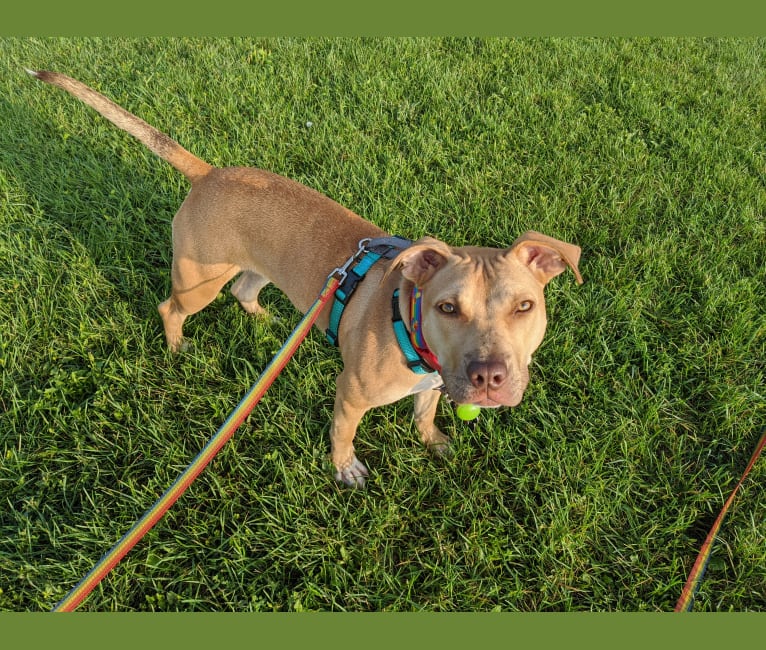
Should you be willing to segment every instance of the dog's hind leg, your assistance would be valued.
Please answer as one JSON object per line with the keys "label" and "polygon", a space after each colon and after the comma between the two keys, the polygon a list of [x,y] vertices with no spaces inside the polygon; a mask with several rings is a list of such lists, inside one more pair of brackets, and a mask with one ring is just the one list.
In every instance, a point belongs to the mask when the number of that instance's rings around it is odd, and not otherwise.
{"label": "dog's hind leg", "polygon": [[188,316],[198,312],[214,300],[224,285],[240,271],[239,267],[227,264],[199,264],[184,257],[180,261],[174,256],[172,268],[172,290],[169,298],[157,307],[162,318],[168,345],[174,353],[181,349],[183,338],[183,323]]}
{"label": "dog's hind leg", "polygon": [[244,271],[232,286],[230,291],[238,300],[242,306],[248,313],[258,315],[266,315],[266,310],[259,304],[258,299],[259,294],[262,288],[269,284],[270,280],[264,276],[254,271]]}

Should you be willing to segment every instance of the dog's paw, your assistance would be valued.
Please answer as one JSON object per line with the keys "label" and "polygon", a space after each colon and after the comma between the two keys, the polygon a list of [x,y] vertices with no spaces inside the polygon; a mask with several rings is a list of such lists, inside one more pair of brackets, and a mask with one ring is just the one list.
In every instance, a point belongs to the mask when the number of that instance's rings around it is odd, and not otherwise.
{"label": "dog's paw", "polygon": [[349,466],[341,470],[337,470],[335,474],[335,479],[339,482],[341,482],[350,487],[357,488],[364,488],[366,479],[370,475],[364,464],[359,461],[354,455]]}
{"label": "dog's paw", "polygon": [[432,427],[421,435],[421,439],[428,451],[439,457],[446,458],[451,456],[453,452],[451,446],[450,438],[433,425]]}
{"label": "dog's paw", "polygon": [[185,337],[180,336],[172,340],[167,340],[167,347],[171,354],[176,355],[180,353],[187,352],[190,345],[188,341]]}
{"label": "dog's paw", "polygon": [[445,436],[443,440],[427,444],[428,451],[440,458],[450,458],[454,455],[454,451],[452,447],[449,439]]}

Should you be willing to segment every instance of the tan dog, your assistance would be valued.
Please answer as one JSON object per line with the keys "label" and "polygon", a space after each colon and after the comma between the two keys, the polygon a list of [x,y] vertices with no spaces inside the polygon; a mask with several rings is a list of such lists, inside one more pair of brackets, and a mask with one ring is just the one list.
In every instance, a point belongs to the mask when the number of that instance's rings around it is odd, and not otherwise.
{"label": "tan dog", "polygon": [[[457,248],[427,237],[404,249],[390,262],[384,259],[373,265],[345,309],[338,332],[344,368],[338,378],[331,437],[335,478],[351,486],[363,486],[368,469],[355,457],[353,440],[363,414],[370,409],[415,394],[415,421],[424,443],[440,453],[448,448],[449,440],[433,423],[442,386],[455,402],[489,407],[518,405],[528,382],[528,366],[545,333],[546,317],[543,289],[547,282],[570,266],[580,284],[579,247],[528,231],[508,249],[467,247]],[[362,239],[386,237],[380,229],[319,193],[287,178],[253,168],[214,168],[185,150],[176,142],[80,82],[58,73],[28,71],[32,76],[66,90],[136,138],[186,176],[193,187],[173,220],[172,290],[169,299],[159,305],[168,344],[175,352],[181,347],[183,321],[209,304],[229,280],[242,273],[230,290],[247,311],[256,314],[264,312],[258,302],[259,291],[270,281],[286,294],[298,309],[305,312],[315,300],[329,273],[349,259]],[[398,307],[408,330],[418,327],[439,373],[417,374],[409,368],[392,326],[392,294],[399,288]],[[409,319],[417,286],[422,314],[416,325]],[[326,309],[316,324],[323,332],[328,326],[329,316]]]}

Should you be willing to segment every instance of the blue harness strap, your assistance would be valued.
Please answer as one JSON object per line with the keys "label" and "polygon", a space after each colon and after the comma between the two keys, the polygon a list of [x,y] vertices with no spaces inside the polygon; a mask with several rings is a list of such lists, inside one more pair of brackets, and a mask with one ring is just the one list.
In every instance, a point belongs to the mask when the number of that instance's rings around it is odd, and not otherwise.
{"label": "blue harness strap", "polygon": [[411,240],[396,236],[393,236],[360,241],[360,249],[341,267],[344,275],[343,279],[335,294],[335,298],[330,312],[329,325],[325,333],[328,340],[333,346],[338,346],[338,332],[342,316],[345,308],[359,284],[373,265],[381,259],[392,259],[402,250],[406,249],[412,244]]}
{"label": "blue harness strap", "polygon": [[[333,346],[338,346],[338,331],[344,310],[356,289],[373,265],[381,259],[393,259],[398,253],[412,245],[412,241],[398,236],[361,240],[358,252],[351,257],[337,270],[342,278],[341,284],[336,291],[326,334],[328,340]],[[397,288],[392,297],[392,324],[397,341],[410,369],[417,374],[431,374],[437,372],[422,357],[413,344],[409,333],[403,321],[399,307],[399,292]]]}
{"label": "blue harness strap", "polygon": [[378,253],[367,252],[354,267],[348,269],[346,278],[339,288],[336,290],[334,302],[330,313],[329,326],[326,331],[326,335],[330,343],[336,347],[338,344],[338,330],[341,318],[347,304],[360,282],[372,266],[382,257]]}

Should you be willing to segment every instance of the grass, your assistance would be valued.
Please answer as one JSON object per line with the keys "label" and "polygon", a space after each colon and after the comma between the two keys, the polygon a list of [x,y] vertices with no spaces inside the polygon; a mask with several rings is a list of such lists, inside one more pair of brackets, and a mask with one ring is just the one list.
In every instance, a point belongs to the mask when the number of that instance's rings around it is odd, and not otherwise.
{"label": "grass", "polygon": [[[156,307],[169,288],[170,221],[187,190],[184,178],[123,133],[62,93],[26,78],[22,66],[62,70],[96,87],[215,165],[246,164],[271,169],[318,189],[391,232],[415,238],[427,233],[455,244],[506,245],[528,228],[580,244],[585,285],[577,287],[568,273],[548,287],[549,329],[533,365],[531,386],[519,408],[483,413],[475,431],[460,423],[445,404],[438,417],[455,442],[454,458],[439,462],[420,448],[407,401],[369,413],[358,436],[358,453],[373,472],[366,491],[341,490],[328,471],[328,426],[339,357],[315,331],[241,429],[170,512],[95,590],[82,610],[212,610],[669,611],[709,528],[747,461],[766,421],[766,132],[766,43],[762,40],[664,40],[0,39],[0,373],[0,610],[47,610],[63,597],[193,459],[285,339],[299,316],[278,291],[266,289],[265,301],[283,321],[252,319],[226,294],[188,322],[191,349],[176,358],[166,351]],[[763,462],[756,467],[723,526],[695,610],[766,610],[766,504]]]}

